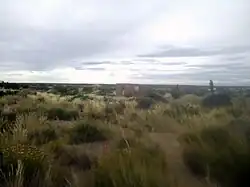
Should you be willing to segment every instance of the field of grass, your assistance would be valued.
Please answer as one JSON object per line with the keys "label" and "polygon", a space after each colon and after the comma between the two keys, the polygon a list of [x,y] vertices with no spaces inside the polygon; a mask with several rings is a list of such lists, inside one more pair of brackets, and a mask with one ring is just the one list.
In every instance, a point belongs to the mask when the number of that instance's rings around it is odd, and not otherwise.
{"label": "field of grass", "polygon": [[201,187],[210,186],[233,187],[249,187],[250,163],[250,98],[240,96],[228,99],[223,96],[209,96],[205,98],[190,94],[167,102],[155,101],[149,98],[131,99],[122,99],[99,97],[86,98],[82,99],[66,95],[62,96],[44,92],[9,95],[0,98],[0,112],[1,116],[0,127],[0,186],[9,187],[125,187]]}

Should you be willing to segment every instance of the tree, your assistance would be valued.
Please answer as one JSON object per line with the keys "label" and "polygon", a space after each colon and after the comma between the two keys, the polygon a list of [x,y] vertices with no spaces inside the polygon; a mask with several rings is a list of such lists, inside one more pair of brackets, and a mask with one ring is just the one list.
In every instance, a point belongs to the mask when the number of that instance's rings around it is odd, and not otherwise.
{"label": "tree", "polygon": [[209,85],[209,90],[213,95],[216,89],[214,86],[213,80],[210,80]]}

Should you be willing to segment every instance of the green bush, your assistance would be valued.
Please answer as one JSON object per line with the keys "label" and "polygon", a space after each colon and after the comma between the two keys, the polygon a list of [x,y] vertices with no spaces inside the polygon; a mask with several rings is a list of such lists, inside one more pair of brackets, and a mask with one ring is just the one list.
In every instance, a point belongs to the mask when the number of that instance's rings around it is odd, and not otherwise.
{"label": "green bush", "polygon": [[99,141],[104,141],[108,138],[104,135],[104,133],[100,131],[97,127],[85,123],[82,123],[78,124],[73,128],[71,133],[70,136],[70,142],[73,144],[87,143]]}
{"label": "green bush", "polygon": [[40,145],[45,144],[49,142],[57,139],[58,137],[58,136],[54,128],[50,127],[46,127],[48,128],[37,129],[33,131],[29,132],[28,133],[28,140],[36,145]]}
{"label": "green bush", "polygon": [[242,136],[239,140],[239,136],[232,135],[227,129],[217,128],[209,128],[204,130],[197,134],[189,134],[184,138],[186,143],[185,149],[183,155],[184,162],[193,173],[198,176],[202,177],[206,177],[210,176],[210,180],[214,181],[218,183],[223,187],[234,187],[238,186],[245,187],[250,186],[250,182],[248,178],[250,171],[250,154],[249,145],[247,145],[246,137]]}
{"label": "green bush", "polygon": [[157,187],[165,187],[169,186],[167,169],[167,165],[165,161],[165,156],[160,150],[151,148],[151,149],[143,147],[132,148],[128,151],[122,150],[118,150],[103,156],[99,161],[97,166],[94,170],[95,187]]}
{"label": "green bush", "polygon": [[47,115],[48,119],[51,120],[55,120],[60,119],[58,120],[63,120],[67,121],[74,120],[78,119],[79,115],[78,111],[74,110],[70,110],[61,108],[52,108],[48,110]]}
{"label": "green bush", "polygon": [[42,152],[36,148],[26,145],[18,144],[13,146],[5,147],[1,147],[0,153],[1,151],[3,155],[3,162],[1,168],[0,181],[2,185],[6,185],[15,181],[18,174],[17,173],[18,165],[18,161],[21,161],[22,165],[22,170],[19,174],[22,180],[23,180],[21,185],[19,184],[20,186],[31,187],[38,186],[43,186],[46,178],[46,174],[49,168],[49,162],[46,155]]}

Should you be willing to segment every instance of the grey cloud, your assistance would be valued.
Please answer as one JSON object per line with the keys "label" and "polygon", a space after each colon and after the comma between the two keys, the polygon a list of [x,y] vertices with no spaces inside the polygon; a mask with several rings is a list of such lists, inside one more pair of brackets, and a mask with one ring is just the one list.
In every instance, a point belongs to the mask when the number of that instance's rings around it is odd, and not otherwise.
{"label": "grey cloud", "polygon": [[84,66],[87,65],[92,65],[90,66],[94,65],[92,66],[99,65],[108,64],[112,64],[112,62],[110,61],[94,61],[90,62],[86,61],[88,62],[84,62],[80,63]]}
{"label": "grey cloud", "polygon": [[[224,81],[228,81],[245,82],[249,80],[250,67],[249,63],[250,57],[249,28],[250,20],[248,14],[250,10],[249,0],[229,1],[223,0],[219,2],[215,0],[205,1],[191,0],[187,3],[180,0],[157,0],[153,1],[137,0],[127,0],[123,2],[115,0],[108,0],[104,2],[97,0],[88,1],[78,0],[72,1],[62,0],[53,2],[49,0],[38,1],[28,0],[24,2],[19,0],[10,0],[1,2],[0,11],[0,69],[4,72],[10,72],[15,70],[40,71],[30,75],[35,77],[34,80],[65,81],[71,80],[64,75],[53,77],[48,70],[64,67],[71,67],[77,70],[104,71],[106,66],[122,66],[126,70],[134,71],[135,76],[143,74],[144,78],[136,77],[147,81],[156,82],[163,79],[167,82],[176,79],[182,80],[205,81],[212,78]],[[186,43],[183,39],[190,29],[184,23],[190,19],[190,23],[194,26],[194,36],[187,44],[194,47],[181,46]],[[167,72],[177,71],[179,66],[185,72],[173,75]],[[214,43],[219,46],[223,43],[229,45],[225,47],[211,47]],[[193,60],[201,65],[190,65]],[[175,24],[167,23],[173,19]],[[115,79],[116,73],[110,74]],[[170,59],[164,57],[173,57],[174,61]],[[154,68],[148,69],[152,63]],[[164,71],[168,67],[172,68],[168,71]],[[184,30],[180,32],[179,25]],[[172,25],[171,29],[164,30]],[[130,73],[126,79],[130,79]],[[153,48],[157,50],[149,50]]]}
{"label": "grey cloud", "polygon": [[236,61],[245,60],[246,58],[246,56],[232,56],[225,58],[225,60],[230,61]]}
{"label": "grey cloud", "polygon": [[[79,66],[80,62],[71,60],[78,59],[82,59],[97,58],[106,53],[111,52],[120,47],[120,40],[125,34],[132,31],[150,17],[148,13],[161,9],[160,4],[165,4],[160,0],[150,3],[143,3],[139,10],[134,6],[133,0],[122,3],[117,3],[117,1],[111,1],[106,4],[95,6],[101,3],[97,1],[90,2],[74,1],[74,3],[69,3],[66,1],[55,2],[58,7],[50,14],[47,21],[46,11],[51,11],[45,8],[43,13],[39,8],[35,14],[37,6],[33,1],[20,3],[16,0],[12,0],[7,2],[2,2],[0,10],[0,42],[0,65],[5,62],[16,62],[12,69],[33,70],[44,70],[44,71],[62,66]],[[92,10],[95,17],[87,18],[88,14],[92,15]],[[67,10],[71,8],[77,13]],[[39,17],[31,18],[32,14]],[[130,10],[130,14],[127,14],[127,10]],[[82,13],[87,11],[86,16]]]}
{"label": "grey cloud", "polygon": [[209,49],[203,48],[189,47],[185,47],[167,46],[165,47],[163,46],[157,51],[153,53],[139,55],[139,57],[184,57],[198,57],[207,56],[224,55],[235,54],[239,53],[250,52],[250,46],[235,46],[220,48],[215,48]]}
{"label": "grey cloud", "polygon": [[[7,61],[26,62],[26,67],[22,66],[18,68],[23,68],[33,70],[46,70],[46,69],[64,65],[74,65],[71,60],[75,58],[84,57],[90,57],[104,52],[112,49],[115,45],[115,41],[110,39],[122,33],[122,31],[118,32],[107,32],[95,33],[89,31],[79,30],[75,30],[70,32],[58,31],[51,32],[41,31],[37,31],[34,33],[29,33],[34,31],[25,30],[27,32],[19,34],[21,35],[19,40],[14,40],[15,37],[7,43],[3,45],[0,45],[0,61],[3,62]],[[97,36],[93,38],[90,38],[90,33]],[[18,30],[17,29],[13,35],[18,34]],[[16,48],[12,46],[21,46]]]}
{"label": "grey cloud", "polygon": [[244,60],[243,62],[233,63],[227,63],[225,62],[221,63],[201,64],[193,64],[195,65],[190,64],[186,64],[185,67],[191,68],[195,67],[193,68],[198,68],[210,70],[217,69],[221,70],[225,69],[232,70],[235,72],[236,72],[242,69],[243,70],[248,70],[250,74],[250,64],[247,64]]}
{"label": "grey cloud", "polygon": [[77,67],[74,69],[79,70],[89,70],[98,71],[102,71],[106,70],[106,68],[96,67]]}
{"label": "grey cloud", "polygon": [[181,62],[176,61],[178,62],[167,61],[167,60],[148,58],[149,59],[141,58],[135,58],[137,59],[133,59],[129,61],[130,60],[125,61],[121,61],[121,63],[126,64],[146,64],[144,63],[151,64],[164,66],[166,66],[164,65],[169,66],[184,65],[188,63],[184,62],[182,62],[180,61]]}

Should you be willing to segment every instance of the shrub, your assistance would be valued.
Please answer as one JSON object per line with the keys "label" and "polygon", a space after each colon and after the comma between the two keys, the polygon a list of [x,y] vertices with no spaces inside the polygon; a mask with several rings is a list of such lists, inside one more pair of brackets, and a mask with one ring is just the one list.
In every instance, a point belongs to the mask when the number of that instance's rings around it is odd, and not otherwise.
{"label": "shrub", "polygon": [[61,146],[54,152],[55,154],[55,158],[58,163],[62,166],[68,167],[72,167],[76,169],[85,170],[89,170],[91,167],[93,162],[86,153],[80,150],[79,149],[79,148],[71,146]]}
{"label": "shrub", "polygon": [[41,96],[36,99],[41,103],[44,103],[45,102],[45,98]]}
{"label": "shrub", "polygon": [[59,164],[54,164],[52,168],[51,166],[50,181],[50,186],[53,187],[68,187],[70,186],[69,181],[73,180],[72,179],[72,172],[68,167],[57,165]]}
{"label": "shrub", "polygon": [[17,104],[21,99],[21,97],[17,96],[7,95],[9,96],[5,96],[5,98],[7,102],[8,106],[9,105]]}
{"label": "shrub", "polygon": [[5,121],[9,123],[12,123],[16,121],[17,115],[14,111],[5,111],[0,114],[2,119],[4,120],[2,121]]}
{"label": "shrub", "polygon": [[145,97],[141,98],[137,98],[137,104],[136,108],[143,109],[147,109],[151,108],[151,107],[154,103],[153,99],[152,99],[148,97]]}
{"label": "shrub", "polygon": [[68,121],[72,120],[76,120],[79,116],[79,115],[78,111],[74,110],[69,110],[61,108],[52,108],[48,110],[48,112],[47,116],[49,120],[58,120],[56,119]]}
{"label": "shrub", "polygon": [[153,100],[165,103],[168,103],[168,100],[165,98],[163,98],[165,97],[155,92],[150,92],[148,95],[148,97],[153,99]]}
{"label": "shrub", "polygon": [[222,94],[213,94],[208,96],[204,98],[202,102],[203,106],[211,108],[218,107],[223,107],[232,105],[231,99],[229,95],[228,94],[224,94],[220,93]]}
{"label": "shrub", "polygon": [[45,144],[49,142],[57,139],[58,137],[58,136],[54,128],[50,127],[46,127],[48,128],[37,129],[33,131],[29,132],[28,133],[28,140],[35,144],[36,145],[40,145]]}
{"label": "shrub", "polygon": [[115,151],[104,156],[100,159],[97,166],[94,170],[95,186],[98,187],[126,187],[130,186],[137,187],[164,187],[169,186],[167,175],[167,166],[165,160],[165,156],[160,150],[151,148],[151,149],[143,147],[132,148],[128,151],[120,150]]}
{"label": "shrub", "polygon": [[78,104],[77,106],[81,113],[82,112],[84,111],[84,104]]}
{"label": "shrub", "polygon": [[11,133],[15,126],[15,123],[17,116],[15,112],[11,112],[12,111],[8,112],[2,112],[0,115],[0,133],[6,132],[10,132]]}
{"label": "shrub", "polygon": [[70,136],[70,142],[73,144],[87,143],[99,141],[103,141],[107,139],[103,132],[102,132],[96,127],[85,123],[81,123],[79,124],[78,124],[73,128],[71,133]]}
{"label": "shrub", "polygon": [[44,182],[46,178],[46,173],[49,168],[49,162],[45,154],[36,148],[26,145],[19,144],[8,147],[1,147],[1,151],[3,155],[3,164],[1,168],[1,172],[0,179],[1,184],[6,185],[6,183],[10,183],[14,181],[18,171],[18,161],[22,163],[22,167],[21,176],[23,181],[22,182],[22,186],[30,187],[37,186],[41,186]]}
{"label": "shrub", "polygon": [[174,104],[172,103],[171,107],[164,110],[163,114],[175,119],[180,122],[184,118],[190,117],[197,116],[201,115],[201,110],[199,106],[197,105],[193,105],[189,104],[185,105],[174,103]]}
{"label": "shrub", "polygon": [[185,138],[187,144],[183,154],[184,163],[188,166],[191,171],[198,176],[203,177],[210,176],[211,181],[215,181],[223,187],[233,187],[238,186],[245,187],[250,186],[250,182],[248,178],[250,171],[250,153],[249,146],[246,144],[245,137],[241,137],[241,139],[237,136],[232,135],[228,130],[220,128],[208,128],[197,134],[190,134],[187,136]]}

